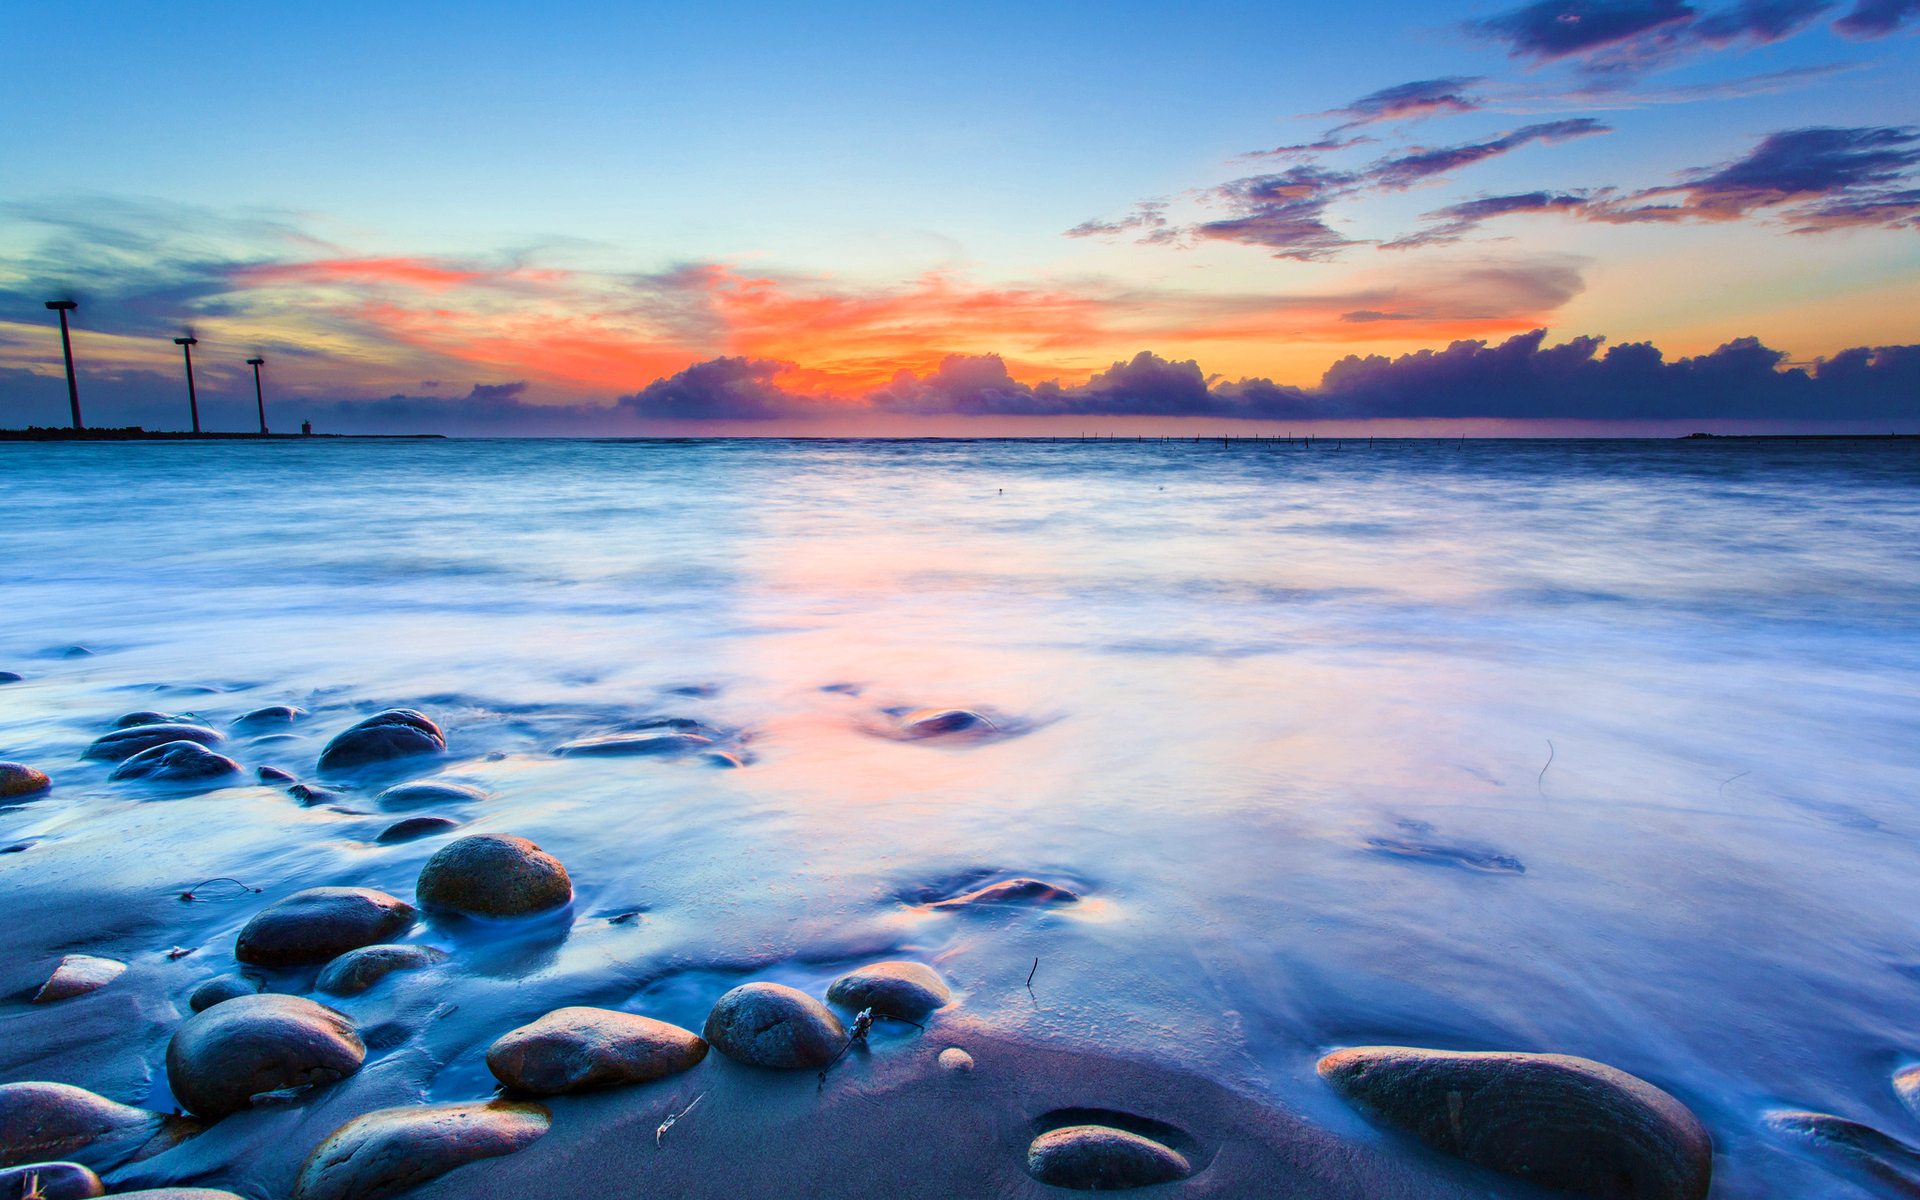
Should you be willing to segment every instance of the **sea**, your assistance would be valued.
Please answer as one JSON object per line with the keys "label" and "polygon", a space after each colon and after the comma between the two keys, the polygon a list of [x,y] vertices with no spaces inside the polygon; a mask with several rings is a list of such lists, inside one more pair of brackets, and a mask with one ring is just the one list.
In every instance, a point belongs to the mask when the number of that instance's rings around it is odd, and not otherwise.
{"label": "sea", "polygon": [[[225,877],[147,936],[146,968],[179,990],[231,965],[231,936],[261,899],[341,883],[402,895],[440,840],[376,843],[391,820],[371,783],[310,805],[253,778],[189,794],[115,782],[80,753],[124,712],[159,709],[230,730],[223,753],[308,779],[329,736],[390,705],[421,710],[445,728],[450,754],[414,774],[478,786],[488,797],[454,811],[464,830],[528,836],[569,867],[576,903],[537,931],[413,935],[470,955],[436,976],[429,999],[516,1024],[564,1003],[624,1008],[697,1028],[715,996],[750,978],[819,990],[850,966],[886,956],[934,963],[971,1016],[1014,1037],[1099,1050],[1200,1073],[1352,1138],[1397,1145],[1330,1095],[1313,1066],[1332,1047],[1373,1044],[1570,1053],[1624,1069],[1680,1097],[1713,1132],[1717,1197],[1855,1197],[1881,1186],[1773,1130],[1776,1110],[1831,1112],[1920,1146],[1920,1123],[1890,1081],[1920,1058],[1920,448],[1911,442],[1755,440],[355,440],[0,445],[0,670],[0,756],[46,769],[54,790],[0,811],[0,896],[15,908],[72,893],[109,909]],[[555,747],[665,718],[695,722],[725,755],[570,758]],[[933,902],[1014,877],[1072,890],[1080,902],[953,912]],[[103,1087],[123,1100],[171,1106],[151,1037]],[[482,1023],[471,1048],[435,1069],[431,1099],[487,1095]],[[958,736],[910,737],[910,714],[951,707],[981,718]],[[271,703],[306,710],[292,728],[253,739],[230,722]],[[379,989],[340,1005],[365,1021],[387,1000]]]}

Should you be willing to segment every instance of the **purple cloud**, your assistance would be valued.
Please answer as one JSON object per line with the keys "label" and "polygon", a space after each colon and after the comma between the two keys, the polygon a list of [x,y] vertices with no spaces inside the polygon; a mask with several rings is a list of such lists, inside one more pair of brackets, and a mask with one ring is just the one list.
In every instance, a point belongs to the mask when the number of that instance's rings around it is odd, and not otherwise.
{"label": "purple cloud", "polygon": [[634,410],[641,417],[677,420],[762,420],[790,416],[807,406],[805,398],[780,387],[775,380],[792,366],[775,360],[723,357],[695,364],[670,377],[657,379],[636,393],[619,397],[617,405]]}
{"label": "purple cloud", "polygon": [[[1757,210],[1798,203],[1802,206],[1786,212],[1789,219],[1806,220],[1809,230],[1847,225],[1901,224],[1912,212],[1910,184],[1920,163],[1920,131],[1910,127],[1813,127],[1772,133],[1744,158],[1715,169],[1703,169],[1676,186],[1646,190],[1635,198],[1682,194],[1685,204],[1613,207],[1593,210],[1592,218],[1617,223],[1687,219],[1729,220],[1743,217]],[[1844,219],[1849,211],[1858,215],[1856,221]]]}
{"label": "purple cloud", "polygon": [[1275,257],[1307,262],[1324,260],[1342,248],[1359,243],[1340,234],[1325,223],[1324,212],[1333,201],[1353,195],[1362,177],[1352,173],[1328,171],[1306,164],[1278,174],[1251,177],[1223,184],[1212,194],[1226,200],[1238,214],[1225,220],[1201,223],[1191,231],[1200,238],[1238,242],[1272,249]]}
{"label": "purple cloud", "polygon": [[1529,193],[1487,197],[1452,205],[1424,215],[1429,219],[1441,221],[1438,225],[1382,243],[1381,249],[1406,249],[1457,242],[1491,218],[1519,213],[1544,212],[1584,213],[1592,198],[1588,193],[1553,194],[1543,190]]}
{"label": "purple cloud", "polygon": [[1471,112],[1484,107],[1484,99],[1469,93],[1468,89],[1482,81],[1480,77],[1444,77],[1396,85],[1373,92],[1343,107],[1320,115],[1347,117],[1345,128],[1392,120]]}
{"label": "purple cloud", "polygon": [[1421,150],[1402,156],[1380,160],[1369,167],[1365,176],[1372,185],[1383,190],[1402,190],[1439,175],[1506,153],[1535,141],[1552,144],[1582,137],[1612,132],[1612,127],[1592,118],[1576,118],[1528,125],[1488,141]]}
{"label": "purple cloud", "polygon": [[1920,0],[1859,0],[1852,12],[1834,23],[1833,30],[1845,37],[1861,40],[1866,40],[1889,36],[1920,12]]}

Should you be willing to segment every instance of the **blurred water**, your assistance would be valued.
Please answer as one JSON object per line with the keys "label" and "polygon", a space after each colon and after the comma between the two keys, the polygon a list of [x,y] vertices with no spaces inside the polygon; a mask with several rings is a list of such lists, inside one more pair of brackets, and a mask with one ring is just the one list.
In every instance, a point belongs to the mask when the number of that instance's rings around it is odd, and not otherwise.
{"label": "blurred water", "polygon": [[[720,990],[754,976],[820,987],[844,965],[883,951],[937,960],[974,1014],[1007,1029],[1196,1067],[1356,1137],[1378,1137],[1323,1094],[1311,1064],[1329,1045],[1370,1042],[1561,1051],[1606,1061],[1669,1088],[1702,1114],[1721,1148],[1716,1196],[1860,1195],[1758,1123],[1773,1106],[1834,1111],[1920,1143],[1887,1078],[1920,1054],[1920,708],[1920,457],[1909,443],[1390,442],[1344,444],[480,441],[367,443],[0,445],[0,665],[29,677],[0,689],[0,757],[39,763],[59,784],[51,798],[0,815],[0,840],[41,839],[4,867],[14,896],[67,887],[159,893],[230,874],[280,893],[321,883],[362,883],[404,894],[436,841],[379,847],[372,795],[350,795],[343,814],[251,786],[155,803],[76,756],[119,712],[151,707],[224,721],[254,706],[291,701],[314,712],[291,740],[228,746],[237,759],[308,773],[325,738],[377,706],[418,706],[447,726],[452,756],[439,770],[496,794],[461,817],[535,839],[569,865],[579,895],[570,920],[523,936],[424,929],[418,936],[468,953],[429,998],[487,1015],[432,1094],[477,1089],[486,1039],[559,1003],[613,1004],[693,1025]],[[692,717],[729,732],[751,765],[723,772],[686,761],[552,758],[557,743],[653,715]],[[1085,892],[1081,906],[954,915],[902,901],[972,873],[1037,876]],[[945,744],[883,737],[901,710],[950,704],[985,710],[1016,736]],[[228,938],[250,909],[190,905],[169,938]],[[348,1004],[370,1022],[411,996],[403,979]]]}

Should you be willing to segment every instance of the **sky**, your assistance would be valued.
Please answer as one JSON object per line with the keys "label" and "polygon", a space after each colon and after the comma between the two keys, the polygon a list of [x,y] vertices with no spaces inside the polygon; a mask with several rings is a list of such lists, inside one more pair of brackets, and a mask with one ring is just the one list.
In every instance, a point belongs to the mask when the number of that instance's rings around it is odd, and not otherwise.
{"label": "sky", "polygon": [[70,298],[87,423],[183,427],[186,395],[176,337],[190,333],[207,427],[253,427],[251,356],[263,356],[272,417],[328,429],[503,433],[1188,431],[1376,422],[1554,428],[1920,426],[1920,0],[1541,0],[1534,4],[1358,2],[1339,5],[628,5],[34,6],[13,12],[0,54],[0,163],[0,425],[65,424],[68,406],[57,326],[43,301]]}

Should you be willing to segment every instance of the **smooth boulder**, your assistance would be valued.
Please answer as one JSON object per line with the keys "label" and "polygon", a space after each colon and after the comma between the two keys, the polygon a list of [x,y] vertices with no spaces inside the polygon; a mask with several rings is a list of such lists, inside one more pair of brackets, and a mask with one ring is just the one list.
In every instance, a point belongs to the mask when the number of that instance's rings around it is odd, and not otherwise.
{"label": "smooth boulder", "polygon": [[871,1008],[877,1014],[915,1020],[951,1002],[951,991],[940,977],[925,964],[908,961],[890,961],[868,965],[838,978],[828,989],[826,998],[829,1003],[855,1011]]}
{"label": "smooth boulder", "polygon": [[221,733],[200,725],[169,721],[161,723],[141,724],[114,730],[95,740],[83,754],[83,758],[104,761],[122,761],[146,750],[173,742],[186,741],[209,747],[221,744],[226,740]]}
{"label": "smooth boulder", "polygon": [[703,1030],[705,1040],[729,1058],[750,1065],[782,1069],[822,1068],[844,1049],[848,1035],[838,1018],[820,1002],[792,987],[768,982],[756,982],[736,987],[719,998],[708,1015]]}
{"label": "smooth boulder", "polygon": [[36,1200],[91,1200],[106,1194],[105,1185],[93,1170],[79,1163],[50,1161],[34,1163],[0,1171],[0,1200],[21,1200],[30,1195]]}
{"label": "smooth boulder", "polygon": [[208,1008],[182,1022],[171,1039],[166,1056],[168,1083],[175,1098],[198,1117],[216,1118],[247,1109],[256,1095],[337,1081],[359,1071],[366,1052],[349,1017],[302,997],[274,994],[238,996]]}
{"label": "smooth boulder", "polygon": [[16,672],[0,670],[0,684],[21,682],[25,677]]}
{"label": "smooth boulder", "polygon": [[241,996],[257,994],[261,991],[261,981],[245,975],[230,973],[212,977],[198,985],[189,996],[188,1003],[191,1012],[198,1013],[219,1003]]}
{"label": "smooth boulder", "polygon": [[1188,1160],[1177,1151],[1153,1139],[1121,1129],[1101,1125],[1087,1124],[1058,1128],[1040,1135],[1030,1144],[1027,1157],[1029,1173],[1040,1182],[1059,1187],[1081,1190],[1121,1190],[1185,1180],[1193,1171]]}
{"label": "smooth boulder", "polygon": [[422,868],[416,884],[417,898],[425,909],[489,918],[510,918],[543,912],[565,906],[572,898],[571,881],[563,864],[527,839],[509,835],[473,835],[453,841],[434,854]]}
{"label": "smooth boulder", "polygon": [[1376,1045],[1335,1051],[1319,1061],[1318,1073],[1343,1098],[1376,1121],[1408,1133],[1429,1147],[1554,1190],[1599,1197],[1633,1196],[1634,1200],[1702,1200],[1711,1182],[1712,1142],[1704,1127],[1683,1104],[1655,1086],[1601,1063],[1555,1054],[1460,1052]]}
{"label": "smooth boulder", "polygon": [[680,754],[704,749],[713,745],[713,740],[702,735],[664,730],[648,730],[635,732],[602,735],[578,739],[562,744],[553,752],[560,756],[643,756]]}
{"label": "smooth boulder", "polygon": [[409,1106],[372,1111],[345,1123],[319,1144],[303,1165],[291,1191],[291,1200],[382,1200],[470,1163],[511,1154],[544,1136],[550,1125],[550,1113],[542,1106],[528,1103],[495,1101]]}
{"label": "smooth boulder", "polygon": [[198,725],[205,723],[188,716],[179,716],[152,710],[141,710],[124,714],[113,722],[112,728],[118,730],[141,726],[175,723]]}
{"label": "smooth boulder", "polygon": [[319,757],[318,768],[324,772],[344,772],[393,761],[445,753],[446,745],[443,733],[432,720],[414,710],[392,709],[373,715],[343,731],[330,740]]}
{"label": "smooth boulder", "polygon": [[322,887],[303,890],[267,906],[247,922],[238,937],[234,956],[241,962],[275,968],[325,963],[357,947],[388,942],[416,924],[418,913],[412,905],[376,889],[352,887]]}
{"label": "smooth boulder", "polygon": [[0,762],[0,799],[36,794],[51,787],[49,776],[36,769],[16,762]]}
{"label": "smooth boulder", "polygon": [[297,777],[291,773],[279,768],[271,766],[261,766],[256,769],[256,776],[262,783],[283,784],[297,783]]}
{"label": "smooth boulder", "polygon": [[123,760],[108,776],[112,781],[141,781],[157,783],[190,784],[209,782],[238,774],[242,769],[236,761],[214,752],[194,741],[176,740],[143,750]]}
{"label": "smooth boulder", "polygon": [[446,960],[447,954],[433,947],[417,945],[367,945],[347,952],[332,960],[320,974],[315,985],[317,990],[339,996],[355,995],[365,991],[391,972],[424,969]]}
{"label": "smooth boulder", "polygon": [[907,738],[919,739],[966,732],[992,732],[998,729],[991,720],[979,713],[963,709],[926,709],[910,713],[901,719],[900,726],[902,732]]}
{"label": "smooth boulder", "polygon": [[931,908],[937,910],[953,910],[979,905],[1042,905],[1076,903],[1081,898],[1070,890],[1030,878],[1016,878],[987,886],[965,894],[930,904]]}
{"label": "smooth boulder", "polygon": [[306,710],[290,705],[272,705],[253,710],[235,719],[232,723],[234,727],[248,730],[271,729],[289,726],[308,714]]}
{"label": "smooth boulder", "polygon": [[73,1161],[96,1171],[110,1171],[128,1163],[144,1160],[169,1149],[201,1130],[198,1122],[116,1103],[85,1089],[53,1082],[20,1082],[0,1085],[0,1168],[45,1161]]}
{"label": "smooth boulder", "polygon": [[63,958],[47,981],[32,998],[32,1003],[39,1004],[62,1000],[90,993],[109,984],[127,970],[127,964],[115,960],[74,953]]}
{"label": "smooth boulder", "polygon": [[708,1053],[707,1041],[678,1026],[634,1014],[592,1007],[560,1008],[499,1037],[485,1056],[489,1070],[504,1086],[516,1091],[547,1095],[644,1082],[687,1070],[700,1062]]}
{"label": "smooth boulder", "polygon": [[460,826],[460,822],[448,818],[436,816],[417,816],[396,822],[385,829],[374,839],[377,843],[386,844],[403,843],[438,834],[452,831]]}
{"label": "smooth boulder", "polygon": [[453,804],[468,803],[488,799],[488,794],[479,788],[463,784],[434,781],[413,781],[389,787],[379,794],[378,802],[383,808],[394,809],[414,808],[437,804]]}

